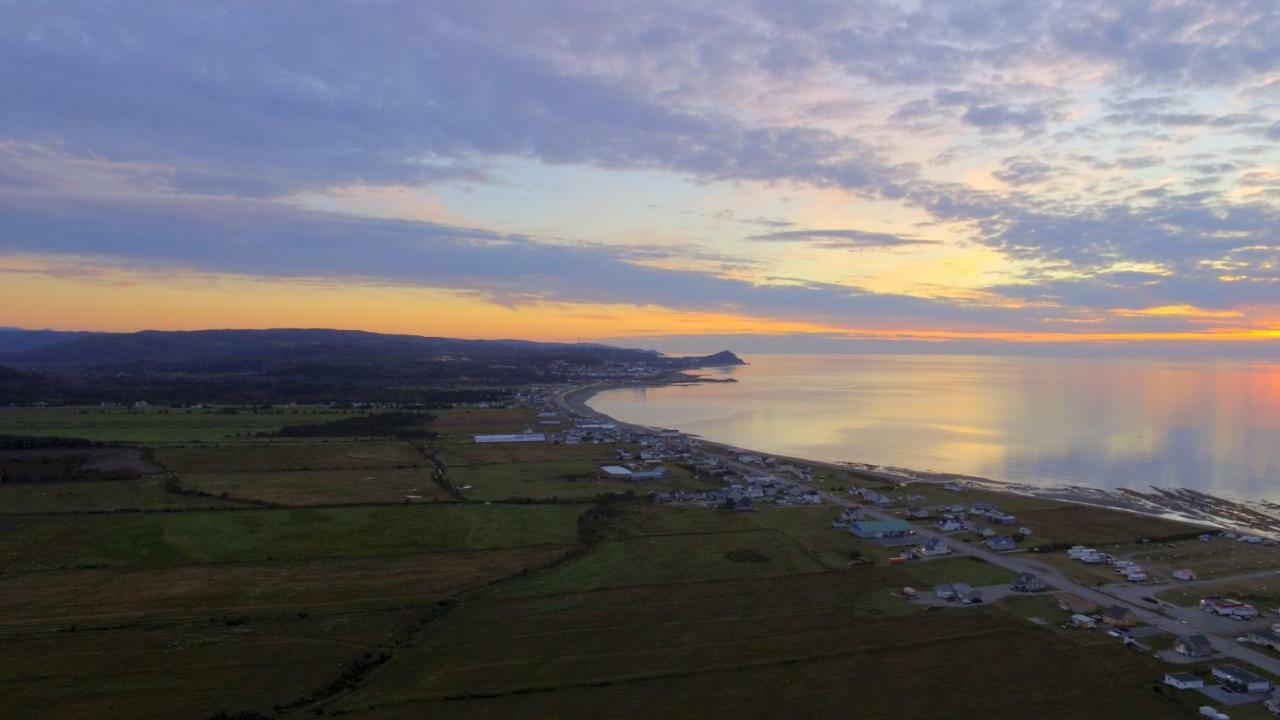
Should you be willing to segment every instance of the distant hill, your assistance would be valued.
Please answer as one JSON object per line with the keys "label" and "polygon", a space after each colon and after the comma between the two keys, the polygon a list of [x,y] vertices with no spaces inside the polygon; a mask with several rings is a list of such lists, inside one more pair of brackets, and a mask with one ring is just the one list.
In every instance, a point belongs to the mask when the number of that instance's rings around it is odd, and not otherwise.
{"label": "distant hill", "polygon": [[26,330],[21,328],[5,327],[0,327],[0,353],[7,353],[28,351],[78,338],[93,334],[86,332],[74,332],[47,330]]}
{"label": "distant hill", "polygon": [[376,401],[429,405],[452,402],[492,401],[509,395],[513,387],[599,376],[596,370],[641,365],[666,370],[739,364],[743,361],[729,351],[701,357],[667,357],[655,351],[590,344],[543,343],[517,340],[470,340],[323,329],[273,329],[263,330],[146,331],[134,333],[79,333],[55,342],[16,352],[0,353],[0,362],[19,375],[0,388],[0,404],[26,398],[38,391],[53,402],[128,402],[145,399],[151,402],[271,402]]}
{"label": "distant hill", "polygon": [[[657,362],[680,366],[688,365],[685,358],[666,358],[656,351],[618,348],[594,344],[567,344],[509,340],[471,340],[324,329],[274,329],[262,330],[145,331],[134,333],[71,333],[58,341],[45,343],[22,352],[3,354],[3,362],[26,367],[80,367],[130,364],[203,367],[237,365],[264,365],[318,361],[426,360],[455,357],[478,361],[496,361],[529,358],[589,363]],[[728,352],[716,355],[713,364],[731,364],[742,362]]]}

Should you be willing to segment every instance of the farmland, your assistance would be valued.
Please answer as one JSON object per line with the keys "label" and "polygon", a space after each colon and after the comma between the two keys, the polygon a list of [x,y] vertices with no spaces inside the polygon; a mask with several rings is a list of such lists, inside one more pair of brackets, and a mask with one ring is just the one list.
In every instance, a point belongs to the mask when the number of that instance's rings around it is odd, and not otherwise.
{"label": "farmland", "polygon": [[[1030,614],[1050,615],[1049,598],[1009,598],[996,607],[929,609],[894,596],[901,588],[959,581],[979,585],[1009,582],[1011,572],[964,557],[894,566],[885,563],[894,550],[831,528],[831,506],[761,506],[749,513],[700,506],[650,504],[643,495],[658,489],[708,489],[718,484],[674,462],[664,480],[629,482],[601,478],[597,467],[631,444],[477,445],[472,433],[516,431],[538,420],[530,411],[503,409],[436,410],[407,436],[396,423],[363,422],[357,413],[316,408],[225,412],[56,408],[3,412],[10,429],[130,444],[94,446],[93,453],[135,458],[138,474],[105,479],[46,449],[28,457],[56,459],[0,486],[0,716],[173,718],[256,712],[244,717],[486,717],[533,716],[842,715],[855,706],[860,717],[905,718],[971,714],[992,717],[1050,716],[1065,702],[1085,714],[1183,718],[1186,707],[1149,692],[1158,663],[1110,644],[1083,643],[1025,621]],[[1028,500],[1018,511],[1039,514],[1046,533],[1082,522],[1053,503]],[[1042,669],[1046,656],[1075,668],[1070,686]],[[902,692],[904,676],[930,693]],[[324,435],[355,428],[383,435]]]}

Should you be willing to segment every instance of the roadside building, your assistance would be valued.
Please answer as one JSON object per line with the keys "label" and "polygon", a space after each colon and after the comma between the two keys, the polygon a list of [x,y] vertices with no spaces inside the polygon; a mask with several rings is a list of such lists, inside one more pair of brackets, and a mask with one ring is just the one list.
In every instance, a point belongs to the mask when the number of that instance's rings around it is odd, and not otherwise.
{"label": "roadside building", "polygon": [[519,433],[515,434],[481,434],[473,436],[475,444],[501,443],[547,442],[547,435],[544,433]]}
{"label": "roadside building", "polygon": [[1103,614],[1103,622],[1108,626],[1120,628],[1130,628],[1138,625],[1138,619],[1135,613],[1130,609],[1121,605],[1114,604]]}
{"label": "roadside building", "polygon": [[949,515],[945,515],[939,519],[935,525],[940,532],[955,532],[964,528],[963,524],[953,516]]}
{"label": "roadside building", "polygon": [[1191,673],[1183,672],[1177,672],[1175,673],[1166,673],[1164,677],[1164,683],[1179,689],[1192,689],[1204,687],[1204,680],[1198,676]]}
{"label": "roadside building", "polygon": [[869,539],[892,538],[904,537],[913,532],[912,526],[907,521],[892,519],[890,520],[864,520],[856,521],[850,524],[850,532],[857,537]]}
{"label": "roadside building", "polygon": [[1091,629],[1097,626],[1096,620],[1091,616],[1077,613],[1071,616],[1070,621],[1075,627],[1086,629]]}
{"label": "roadside building", "polygon": [[1247,637],[1249,641],[1254,644],[1269,648],[1273,650],[1280,651],[1280,633],[1267,629],[1261,629],[1250,632]]}
{"label": "roadside building", "polygon": [[1017,544],[1012,537],[1000,535],[988,538],[984,544],[993,551],[998,552],[1008,552],[1017,549]]}
{"label": "roadside building", "polygon": [[968,604],[980,603],[982,601],[981,592],[973,588],[966,583],[954,583],[938,586],[935,590],[935,595],[940,599],[950,602],[960,602]]}
{"label": "roadside building", "polygon": [[1269,692],[1273,689],[1272,682],[1254,673],[1232,665],[1213,666],[1212,671],[1213,677],[1219,681],[1221,685],[1235,692],[1248,693],[1262,693]]}
{"label": "roadside building", "polygon": [[951,549],[947,543],[938,538],[930,538],[925,544],[918,549],[919,554],[923,556],[938,556],[945,555],[951,552]]}
{"label": "roadside building", "polygon": [[649,469],[630,472],[630,479],[634,481],[651,480],[661,479],[667,475],[667,469],[663,466],[658,466]]}
{"label": "roadside building", "polygon": [[1021,573],[1015,580],[1012,585],[1012,590],[1020,592],[1043,592],[1046,588],[1046,583],[1039,577],[1030,573]]}
{"label": "roadside building", "polygon": [[1174,651],[1187,657],[1198,658],[1209,657],[1213,652],[1212,645],[1206,636],[1202,634],[1193,634],[1189,635],[1181,636],[1176,639],[1173,647]]}

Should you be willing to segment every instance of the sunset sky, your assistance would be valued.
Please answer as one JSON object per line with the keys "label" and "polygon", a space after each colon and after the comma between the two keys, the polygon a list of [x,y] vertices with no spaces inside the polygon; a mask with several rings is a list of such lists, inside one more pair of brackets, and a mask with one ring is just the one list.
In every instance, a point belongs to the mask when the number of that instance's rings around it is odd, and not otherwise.
{"label": "sunset sky", "polygon": [[609,341],[665,349],[840,349],[868,342],[1093,344],[1118,341],[1275,348],[1280,339],[1280,4],[1272,2],[860,2],[856,0],[770,2],[4,2],[0,2],[0,325],[105,330],[237,327],[336,327],[450,336]]}

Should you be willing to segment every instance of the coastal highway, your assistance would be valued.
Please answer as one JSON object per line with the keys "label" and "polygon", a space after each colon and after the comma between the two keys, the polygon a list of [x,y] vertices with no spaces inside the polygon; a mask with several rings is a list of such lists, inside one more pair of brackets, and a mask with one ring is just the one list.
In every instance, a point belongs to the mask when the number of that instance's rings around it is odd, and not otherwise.
{"label": "coastal highway", "polygon": [[[916,526],[917,535],[924,541],[934,537],[942,539],[958,554],[973,556],[1016,573],[1032,573],[1043,579],[1047,585],[1093,601],[1104,608],[1114,604],[1131,609],[1140,621],[1177,635],[1204,633],[1218,653],[1280,676],[1280,660],[1242,645],[1230,637],[1223,637],[1222,619],[1194,609],[1180,609],[1173,618],[1123,597],[1077,583],[1067,578],[1056,568],[1027,553],[996,553],[982,547],[962,541],[934,529]],[[746,476],[768,476],[775,481],[803,487],[808,486],[795,480],[765,471],[760,467],[743,464],[722,454],[720,458]],[[825,500],[835,505],[848,508],[858,504],[848,498],[829,491],[818,490]],[[902,519],[876,509],[861,506],[867,516],[882,520]],[[1229,620],[1232,624],[1233,636],[1246,627]]]}

